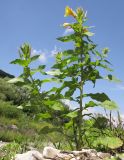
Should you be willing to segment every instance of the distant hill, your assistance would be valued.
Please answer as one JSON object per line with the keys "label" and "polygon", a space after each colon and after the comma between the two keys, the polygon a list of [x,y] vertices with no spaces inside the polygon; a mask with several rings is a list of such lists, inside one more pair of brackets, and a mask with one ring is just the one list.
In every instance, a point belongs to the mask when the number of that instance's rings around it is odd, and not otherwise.
{"label": "distant hill", "polygon": [[5,72],[6,71],[0,70],[0,77],[3,78],[7,77],[12,78],[16,77],[15,76]]}

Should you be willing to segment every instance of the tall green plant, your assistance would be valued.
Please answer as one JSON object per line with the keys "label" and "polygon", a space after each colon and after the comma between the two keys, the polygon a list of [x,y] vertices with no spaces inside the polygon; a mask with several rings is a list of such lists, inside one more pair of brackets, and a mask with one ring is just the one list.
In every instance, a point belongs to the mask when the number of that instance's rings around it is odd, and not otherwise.
{"label": "tall green plant", "polygon": [[46,97],[46,93],[45,92],[41,94],[40,92],[41,90],[42,85],[44,82],[44,80],[43,79],[39,79],[35,78],[34,74],[40,72],[38,73],[45,74],[44,69],[45,69],[45,65],[40,65],[36,68],[32,68],[32,63],[38,59],[40,55],[36,55],[32,56],[31,51],[32,53],[32,49],[30,45],[26,43],[24,43],[19,49],[19,58],[11,62],[11,64],[16,64],[22,67],[23,67],[23,72],[19,77],[11,79],[9,82],[10,83],[16,83],[17,85],[24,86],[28,91],[28,95],[27,100],[26,102],[22,104],[24,108],[23,107],[23,111],[27,112],[29,114],[35,115],[35,113],[38,113],[44,110],[45,108],[43,102],[44,98]]}
{"label": "tall green plant", "polygon": [[19,49],[19,58],[11,62],[11,64],[16,64],[22,67],[23,69],[23,73],[18,77],[9,80],[9,83],[14,83],[27,89],[27,101],[26,99],[25,103],[21,104],[23,107],[23,111],[29,113],[27,114],[35,116],[38,114],[37,118],[41,119],[45,119],[54,118],[57,113],[57,111],[67,112],[68,108],[67,110],[62,103],[63,102],[59,102],[59,100],[56,102],[52,100],[52,98],[50,99],[49,95],[49,91],[43,91],[41,92],[43,84],[46,83],[54,81],[59,81],[54,78],[46,78],[40,79],[35,76],[36,73],[40,73],[42,77],[42,75],[47,75],[47,74],[44,70],[46,66],[44,65],[40,65],[36,68],[34,68],[32,67],[32,63],[39,59],[39,55],[32,56],[31,51],[32,53],[32,49],[30,45],[26,43],[24,43]]}
{"label": "tall green plant", "polygon": [[[101,104],[101,103],[106,101],[106,102],[110,101],[109,97],[104,93],[90,93],[86,94],[84,91],[84,86],[85,86],[87,82],[91,82],[95,87],[96,81],[96,80],[101,79],[107,79],[112,80],[113,76],[110,74],[106,76],[106,78],[102,77],[100,73],[100,68],[104,69],[108,71],[113,71],[107,66],[111,63],[105,58],[107,58],[108,48],[104,48],[101,53],[96,49],[97,45],[92,41],[90,37],[94,34],[90,32],[90,28],[89,26],[85,26],[85,22],[87,21],[86,13],[83,9],[79,8],[75,11],[73,11],[70,7],[66,7],[65,10],[65,17],[70,16],[76,21],[72,23],[64,23],[63,25],[66,29],[70,29],[73,30],[73,33],[57,38],[59,41],[64,42],[73,42],[74,46],[73,49],[64,50],[63,52],[59,52],[56,56],[56,63],[52,66],[53,70],[48,72],[47,73],[53,76],[54,76],[54,78],[58,79],[62,82],[60,87],[55,89],[55,87],[50,91],[55,91],[53,95],[52,93],[52,98],[57,99],[68,99],[77,102],[79,106],[76,110],[71,111],[70,113],[65,116],[70,117],[72,121],[71,126],[73,126],[73,131],[74,141],[76,145],[76,149],[80,150],[83,144],[82,134],[83,134],[82,128],[83,124],[83,117],[88,114],[84,114],[83,111],[89,107],[93,107]],[[90,97],[93,101],[89,101],[87,104],[83,105],[83,99],[86,97]]]}
{"label": "tall green plant", "polygon": [[[67,29],[73,30],[72,34],[57,38],[60,42],[73,42],[74,46],[73,49],[64,50],[63,52],[59,52],[56,56],[56,62],[53,66],[51,71],[45,72],[44,70],[45,66],[41,65],[34,69],[31,68],[31,63],[38,59],[40,55],[32,56],[31,53],[31,49],[30,45],[26,44],[21,46],[19,52],[20,58],[15,60],[10,63],[17,64],[23,67],[23,73],[17,78],[15,78],[8,82],[14,83],[18,83],[19,85],[23,85],[29,89],[29,96],[28,100],[24,105],[25,109],[29,109],[29,113],[32,109],[32,114],[39,113],[38,118],[57,124],[57,127],[51,128],[45,126],[40,133],[53,132],[55,131],[63,133],[72,149],[77,148],[75,149],[80,150],[84,144],[83,138],[85,137],[84,116],[92,116],[91,112],[87,114],[83,112],[88,108],[101,105],[105,109],[113,110],[113,109],[117,108],[116,104],[104,93],[85,93],[84,90],[85,85],[89,82],[93,83],[94,88],[97,80],[99,79],[116,80],[110,73],[104,78],[100,73],[100,69],[104,69],[108,71],[112,71],[109,67],[110,63],[107,59],[108,48],[104,48],[101,53],[97,49],[97,45],[89,38],[94,35],[89,31],[90,27],[84,25],[87,19],[86,14],[83,9],[79,8],[75,12],[70,8],[66,6],[65,12],[65,16],[71,16],[76,21],[73,23],[64,23],[63,26]],[[61,82],[60,88],[54,87],[50,90],[46,92],[41,93],[42,85],[46,82],[50,82],[52,81]],[[61,103],[61,99],[68,99],[75,102],[79,105],[76,109],[65,109]],[[33,75],[39,71],[42,75],[51,75],[53,78],[45,79],[36,79]],[[92,100],[84,105],[84,98],[89,96]]]}

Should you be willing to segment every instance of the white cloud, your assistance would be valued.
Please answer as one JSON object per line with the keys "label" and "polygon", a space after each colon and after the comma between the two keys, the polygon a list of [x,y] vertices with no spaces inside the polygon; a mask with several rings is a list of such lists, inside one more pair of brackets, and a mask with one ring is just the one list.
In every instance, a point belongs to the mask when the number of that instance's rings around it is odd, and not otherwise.
{"label": "white cloud", "polygon": [[41,62],[46,62],[47,58],[45,53],[41,53],[39,59]]}
{"label": "white cloud", "polygon": [[53,50],[51,50],[51,55],[52,57],[58,53],[59,52],[61,52],[61,48],[57,48],[57,45],[56,47],[55,45]]}
{"label": "white cloud", "polygon": [[64,31],[63,36],[70,34],[74,32],[72,28],[68,28]]}
{"label": "white cloud", "polygon": [[58,50],[56,46],[55,46],[53,50],[51,52],[51,56],[53,56],[57,54],[58,52]]}
{"label": "white cloud", "polygon": [[70,108],[72,108],[72,105],[70,100],[66,99],[61,99],[61,103],[62,102]]}
{"label": "white cloud", "polygon": [[71,101],[67,99],[65,99],[64,102],[66,105],[71,106]]}
{"label": "white cloud", "polygon": [[[49,51],[45,49],[44,50],[40,50],[32,49],[31,54],[31,56],[40,55],[39,60],[41,62],[45,63],[46,62],[48,58],[54,57],[54,55],[55,55],[59,52],[61,52],[61,48],[59,48],[55,45],[53,49],[54,50]],[[49,53],[51,54],[48,54]]]}
{"label": "white cloud", "polygon": [[31,52],[31,56],[34,56],[41,53],[41,50],[32,49]]}
{"label": "white cloud", "polygon": [[40,55],[39,60],[39,61],[44,62],[46,62],[47,58],[46,53],[47,55],[47,51],[45,49],[44,51],[40,50],[32,49],[31,54],[31,56]]}
{"label": "white cloud", "polygon": [[124,90],[124,85],[119,85],[116,87],[120,90]]}
{"label": "white cloud", "polygon": [[124,85],[116,85],[116,86],[111,89],[114,90],[124,91]]}

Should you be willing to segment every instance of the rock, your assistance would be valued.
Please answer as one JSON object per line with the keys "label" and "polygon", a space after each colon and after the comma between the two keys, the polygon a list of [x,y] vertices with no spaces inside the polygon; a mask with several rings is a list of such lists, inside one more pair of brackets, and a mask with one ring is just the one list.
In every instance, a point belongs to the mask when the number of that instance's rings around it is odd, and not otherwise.
{"label": "rock", "polygon": [[90,149],[84,149],[81,151],[60,151],[59,149],[59,153],[55,155],[52,157],[49,156],[49,158],[54,158],[54,160],[100,160],[102,159],[98,157],[97,154],[96,150]]}
{"label": "rock", "polygon": [[98,152],[97,155],[99,158],[103,159],[107,158],[111,158],[111,155],[108,153]]}
{"label": "rock", "polygon": [[15,125],[11,125],[7,127],[9,128],[7,129],[11,129],[16,131],[17,129],[18,131],[18,127]]}
{"label": "rock", "polygon": [[92,157],[96,157],[97,155],[97,151],[93,149],[82,149],[82,152],[85,153],[89,154],[91,158]]}
{"label": "rock", "polygon": [[75,157],[74,156],[73,154],[68,154],[60,153],[58,154],[57,155],[55,159],[60,160],[69,160]]}
{"label": "rock", "polygon": [[41,153],[37,151],[28,151],[28,152],[21,154],[17,154],[15,158],[15,160],[44,160],[44,159]]}
{"label": "rock", "polygon": [[42,154],[39,152],[35,150],[26,152],[27,153],[21,154],[17,154],[15,160],[104,160],[105,158],[109,158],[112,156],[108,153],[97,152],[96,150],[92,149],[83,149],[80,151],[62,151],[49,146],[47,147],[45,147],[43,151],[43,154]]}
{"label": "rock", "polygon": [[83,152],[92,153],[97,154],[97,151],[94,149],[82,149]]}
{"label": "rock", "polygon": [[50,158],[51,159],[56,157],[60,152],[61,151],[52,147],[45,147],[43,151],[43,157],[46,158]]}
{"label": "rock", "polygon": [[72,153],[74,156],[78,156],[82,154],[83,153],[85,152],[83,151],[72,151]]}
{"label": "rock", "polygon": [[71,158],[70,160],[77,160],[75,158]]}

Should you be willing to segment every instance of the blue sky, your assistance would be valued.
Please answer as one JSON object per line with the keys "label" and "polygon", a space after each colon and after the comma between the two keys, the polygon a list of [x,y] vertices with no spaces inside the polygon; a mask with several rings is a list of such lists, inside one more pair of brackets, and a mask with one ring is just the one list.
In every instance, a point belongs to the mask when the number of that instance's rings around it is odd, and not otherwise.
{"label": "blue sky", "polygon": [[9,64],[10,61],[18,57],[18,49],[21,44],[25,42],[29,42],[32,46],[34,51],[40,53],[41,57],[39,63],[45,64],[49,66],[54,62],[52,55],[56,50],[60,50],[64,48],[71,48],[70,44],[63,44],[57,41],[56,38],[64,34],[64,29],[59,26],[65,22],[68,22],[68,18],[64,18],[64,9],[67,5],[75,9],[78,7],[82,7],[88,11],[88,24],[91,26],[95,26],[92,31],[96,34],[92,40],[100,46],[97,48],[109,47],[110,51],[109,55],[109,59],[113,65],[114,72],[113,73],[115,76],[122,80],[122,83],[120,84],[111,83],[103,81],[98,82],[94,90],[90,84],[86,87],[87,92],[95,92],[97,91],[102,92],[106,92],[112,100],[115,100],[120,107],[121,114],[124,114],[123,102],[124,96],[124,75],[122,71],[123,69],[124,53],[123,55],[124,49],[123,39],[124,35],[124,22],[123,18],[124,14],[124,0],[106,0],[102,1],[98,0],[10,0],[0,0],[0,58],[1,56],[0,64],[0,68],[7,72],[8,72],[17,76],[21,73],[21,68],[17,66]]}

